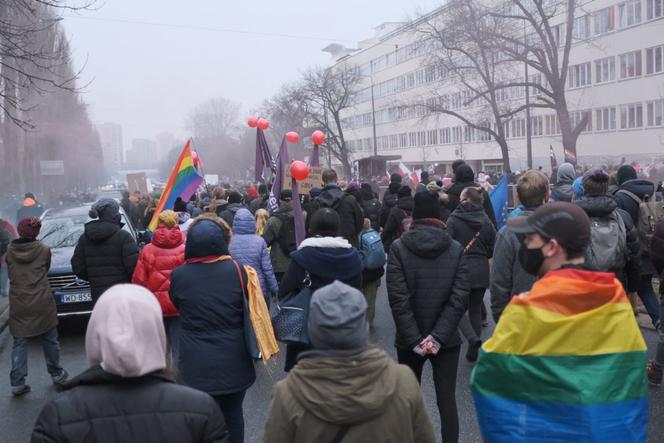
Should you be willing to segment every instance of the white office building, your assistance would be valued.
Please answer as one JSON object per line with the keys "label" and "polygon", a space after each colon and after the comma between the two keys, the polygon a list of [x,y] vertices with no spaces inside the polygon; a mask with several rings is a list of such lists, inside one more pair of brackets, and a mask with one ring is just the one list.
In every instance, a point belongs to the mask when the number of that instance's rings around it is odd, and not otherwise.
{"label": "white office building", "polygon": [[[579,161],[597,164],[607,161],[620,161],[621,157],[647,162],[656,157],[664,158],[664,0],[596,0],[581,2],[574,28],[574,41],[570,56],[567,101],[574,120],[589,112],[590,121],[576,143]],[[348,54],[341,49],[333,53],[342,56],[337,62],[359,67],[364,77],[357,103],[343,113],[345,132],[355,160],[374,155],[372,123],[375,114],[378,155],[399,155],[408,167],[417,168],[436,166],[437,172],[444,172],[454,159],[463,158],[478,170],[499,170],[503,167],[500,149],[484,132],[473,130],[454,117],[440,114],[423,120],[422,114],[415,111],[403,112],[398,105],[415,97],[421,97],[439,82],[443,88],[437,69],[427,66],[427,54],[419,43],[422,34],[416,31],[422,22],[400,24],[390,23],[377,28],[377,37],[358,44],[361,48]],[[553,147],[559,162],[563,161],[563,147],[555,111],[551,109],[533,109],[531,115],[533,166],[549,169],[549,146]],[[508,124],[511,164],[512,170],[523,170],[527,167],[525,115],[519,114]],[[517,91],[510,91],[512,99],[525,99],[524,87]],[[370,82],[374,84],[375,113],[372,113]],[[461,107],[464,100],[451,94],[450,101],[458,100]],[[431,14],[445,14],[445,5]]]}

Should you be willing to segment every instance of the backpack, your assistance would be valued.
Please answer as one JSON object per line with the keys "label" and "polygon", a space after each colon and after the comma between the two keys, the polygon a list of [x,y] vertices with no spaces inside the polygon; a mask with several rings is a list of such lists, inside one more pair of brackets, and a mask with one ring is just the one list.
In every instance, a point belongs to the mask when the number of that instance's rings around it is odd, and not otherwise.
{"label": "backpack", "polygon": [[292,215],[275,212],[274,216],[278,218],[281,222],[281,226],[278,235],[277,241],[280,247],[286,256],[289,257],[291,253],[297,249],[294,219]]}
{"label": "backpack", "polygon": [[385,250],[379,233],[372,229],[370,229],[360,236],[360,250],[362,258],[363,269],[368,270],[376,270],[381,268],[386,264]]}
{"label": "backpack", "polygon": [[413,220],[412,215],[409,215],[406,211],[402,209],[401,211],[403,212],[404,216],[398,228],[396,238],[400,238],[403,233],[408,231],[411,227]]}
{"label": "backpack", "polygon": [[380,215],[381,205],[377,198],[374,198],[370,200],[362,200],[362,207],[364,214],[364,216],[370,220],[371,226],[374,229],[378,229],[380,224]]}
{"label": "backpack", "polygon": [[591,241],[586,252],[586,263],[599,271],[610,272],[620,272],[625,266],[627,262],[627,231],[623,220],[618,211],[616,210],[606,217],[591,217]]}
{"label": "backpack", "polygon": [[650,247],[655,230],[655,226],[657,222],[664,219],[664,208],[661,202],[657,202],[655,197],[646,196],[643,200],[633,193],[627,190],[622,189],[617,192],[628,195],[632,199],[638,204],[638,223],[635,219],[636,226],[639,234],[642,255],[649,256]]}

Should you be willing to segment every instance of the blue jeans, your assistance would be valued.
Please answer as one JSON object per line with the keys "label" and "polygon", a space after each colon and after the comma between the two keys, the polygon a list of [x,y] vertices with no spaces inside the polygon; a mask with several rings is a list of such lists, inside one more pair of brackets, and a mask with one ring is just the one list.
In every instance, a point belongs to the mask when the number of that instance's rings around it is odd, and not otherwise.
{"label": "blue jeans", "polygon": [[0,269],[0,296],[7,296],[9,291],[9,287],[8,270],[6,264],[3,263],[1,268]]}
{"label": "blue jeans", "polygon": [[637,292],[645,307],[654,325],[658,327],[660,319],[660,304],[654,291],[652,283],[653,275],[651,274],[641,275]]}
{"label": "blue jeans", "polygon": [[18,387],[25,385],[25,379],[28,373],[27,357],[28,347],[28,341],[35,339],[41,339],[47,369],[51,377],[56,377],[62,374],[63,368],[60,366],[59,355],[60,348],[58,339],[57,328],[53,328],[40,336],[26,338],[18,337],[13,337],[12,360],[12,366],[10,374],[11,386]]}

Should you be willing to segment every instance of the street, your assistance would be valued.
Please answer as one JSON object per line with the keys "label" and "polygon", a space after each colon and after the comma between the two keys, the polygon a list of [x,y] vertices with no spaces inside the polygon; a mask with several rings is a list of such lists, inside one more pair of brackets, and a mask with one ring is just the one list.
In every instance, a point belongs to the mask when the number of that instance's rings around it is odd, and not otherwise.
{"label": "street", "polygon": [[[11,337],[6,329],[0,336],[0,371],[3,383],[0,392],[0,443],[27,442],[36,419],[45,402],[57,395],[46,371],[40,347],[37,343],[33,344],[30,351],[28,383],[32,386],[32,392],[18,400],[11,397],[9,382]],[[257,381],[248,392],[244,406],[247,443],[260,442],[269,406],[272,385],[284,377],[282,357],[265,368],[261,363],[257,363]],[[457,386],[457,398],[462,442],[481,442],[468,382],[472,366],[465,361],[465,349],[462,349]],[[84,346],[85,320],[65,321],[61,328],[61,358],[63,365],[73,377],[86,368]],[[377,304],[376,325],[373,337],[376,344],[395,357],[393,345],[394,325],[390,314],[383,280]],[[664,417],[664,389],[651,387],[650,407],[649,442],[661,442],[664,434],[664,425],[659,418]],[[440,438],[440,428],[430,368],[427,364],[423,377],[423,388],[437,438]],[[650,351],[654,350],[656,335],[652,329],[642,329]],[[491,329],[484,329],[487,334]]]}

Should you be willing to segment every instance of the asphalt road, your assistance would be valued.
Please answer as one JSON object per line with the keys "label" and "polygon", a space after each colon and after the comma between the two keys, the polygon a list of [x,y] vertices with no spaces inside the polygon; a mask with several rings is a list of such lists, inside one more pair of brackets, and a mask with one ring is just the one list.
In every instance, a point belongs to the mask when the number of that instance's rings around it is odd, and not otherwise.
{"label": "asphalt road", "polygon": [[[6,329],[0,336],[0,373],[4,377],[0,389],[0,443],[27,442],[36,419],[45,402],[57,395],[50,382],[39,345],[34,342],[30,350],[28,383],[32,386],[32,392],[21,398],[12,398],[9,384],[11,337]],[[279,359],[266,367],[257,363],[258,382],[248,391],[244,406],[246,425],[246,442],[261,442],[273,384],[284,377],[283,362]],[[462,349],[457,386],[457,400],[460,423],[460,442],[481,442],[468,382],[472,366],[465,361],[465,349]],[[69,321],[61,326],[61,361],[70,374],[77,374],[86,368],[84,345],[85,321]],[[375,343],[396,358],[393,346],[394,326],[389,310],[384,284],[380,289],[376,317],[376,327],[372,337]],[[649,442],[664,442],[664,388],[651,388]],[[430,368],[427,364],[423,378],[423,389],[436,434],[440,438],[440,428]],[[652,353],[656,342],[656,335],[652,329],[642,329]],[[484,330],[485,337],[491,332],[491,327]]]}

